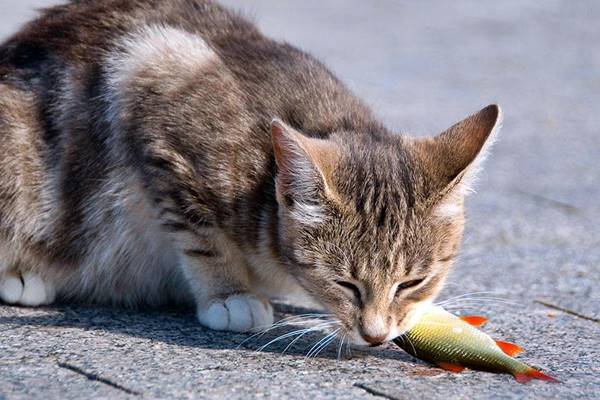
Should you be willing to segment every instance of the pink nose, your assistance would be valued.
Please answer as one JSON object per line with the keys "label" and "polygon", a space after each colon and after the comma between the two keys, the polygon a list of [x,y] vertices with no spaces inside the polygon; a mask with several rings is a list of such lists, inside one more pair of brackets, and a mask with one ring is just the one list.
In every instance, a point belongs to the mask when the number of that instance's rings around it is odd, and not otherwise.
{"label": "pink nose", "polygon": [[376,336],[362,335],[363,339],[372,347],[378,346],[384,343],[386,336]]}

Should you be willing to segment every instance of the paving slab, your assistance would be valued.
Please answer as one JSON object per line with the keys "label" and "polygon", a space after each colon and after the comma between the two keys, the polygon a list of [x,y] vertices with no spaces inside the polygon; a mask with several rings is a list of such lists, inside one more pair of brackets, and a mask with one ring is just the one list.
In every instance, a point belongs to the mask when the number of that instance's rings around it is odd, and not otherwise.
{"label": "paving slab", "polygon": [[[471,371],[453,375],[425,364],[389,345],[375,349],[347,348],[334,341],[314,358],[305,356],[325,334],[311,331],[286,350],[290,340],[275,341],[261,352],[255,351],[279,336],[307,326],[296,322],[249,340],[247,335],[211,332],[198,326],[191,310],[163,310],[139,312],[67,305],[37,309],[0,306],[0,399],[154,398],[415,399],[600,399],[600,210],[600,51],[600,3],[594,0],[560,1],[511,0],[496,2],[431,0],[426,2],[338,0],[266,1],[223,0],[226,4],[250,14],[266,33],[309,50],[332,68],[351,88],[367,100],[390,127],[419,136],[435,133],[491,102],[500,102],[505,114],[504,127],[477,185],[477,193],[468,199],[468,224],[462,254],[442,296],[457,313],[485,313],[491,319],[486,329],[495,337],[517,342],[526,348],[522,360],[551,371],[563,383],[517,385],[512,377]],[[0,5],[0,37],[5,36],[33,14],[32,8],[55,3],[48,0],[4,0]],[[308,303],[293,307],[283,302],[279,307],[281,318],[304,313]]]}

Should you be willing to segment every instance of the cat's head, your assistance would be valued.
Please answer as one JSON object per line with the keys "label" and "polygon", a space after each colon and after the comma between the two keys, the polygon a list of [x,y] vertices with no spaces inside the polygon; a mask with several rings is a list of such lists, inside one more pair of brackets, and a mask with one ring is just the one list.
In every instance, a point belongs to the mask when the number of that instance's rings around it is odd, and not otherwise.
{"label": "cat's head", "polygon": [[271,126],[278,173],[276,180],[279,207],[280,249],[294,275],[309,293],[339,319],[345,332],[357,343],[375,345],[392,339],[410,328],[419,315],[419,310],[436,297],[457,254],[464,226],[463,200],[476,169],[500,124],[500,109],[493,104],[450,128],[437,137],[418,139],[384,133],[373,135],[357,135],[350,132],[333,132],[328,139],[312,138],[275,119]]}

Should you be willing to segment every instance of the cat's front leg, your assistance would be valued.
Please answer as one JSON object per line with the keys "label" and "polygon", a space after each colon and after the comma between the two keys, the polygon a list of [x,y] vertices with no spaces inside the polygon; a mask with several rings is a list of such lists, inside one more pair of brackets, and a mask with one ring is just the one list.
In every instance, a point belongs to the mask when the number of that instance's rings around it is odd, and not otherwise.
{"label": "cat's front leg", "polygon": [[196,302],[198,319],[201,324],[211,329],[242,332],[270,326],[273,322],[273,309],[268,299],[256,294],[252,287],[249,271],[242,256],[236,249],[235,244],[229,243],[225,235],[221,234],[218,228],[208,226],[201,229],[196,228],[192,229],[180,219],[174,222],[177,216],[167,214],[167,221],[162,224],[173,238],[180,253],[180,264]]}
{"label": "cat's front leg", "polygon": [[197,316],[200,323],[210,329],[243,332],[272,325],[273,321],[273,308],[267,299],[252,293],[245,266],[232,260],[221,257],[215,254],[206,254],[192,251],[184,252],[182,267],[195,297],[197,308]]}

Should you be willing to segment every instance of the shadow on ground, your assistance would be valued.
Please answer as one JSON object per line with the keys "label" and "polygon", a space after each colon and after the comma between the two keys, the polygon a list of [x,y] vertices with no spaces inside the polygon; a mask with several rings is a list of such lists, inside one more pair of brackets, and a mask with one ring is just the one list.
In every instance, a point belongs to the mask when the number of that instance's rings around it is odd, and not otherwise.
{"label": "shadow on ground", "polygon": [[408,361],[415,359],[399,349],[350,347],[345,341],[341,347],[339,338],[326,342],[328,331],[313,328],[324,320],[318,316],[303,322],[295,322],[297,316],[309,313],[324,316],[320,311],[299,307],[292,307],[283,304],[275,306],[278,320],[286,319],[286,323],[279,327],[274,326],[257,333],[237,333],[213,331],[199,326],[192,309],[169,309],[148,311],[74,305],[60,305],[38,309],[44,315],[20,315],[0,316],[0,326],[8,327],[3,332],[20,327],[41,327],[72,328],[87,331],[101,331],[142,338],[174,345],[215,350],[237,350],[241,352],[256,351],[326,359],[345,359],[368,352],[369,356],[385,359],[392,359]]}

